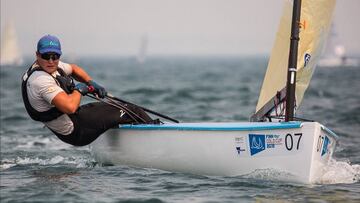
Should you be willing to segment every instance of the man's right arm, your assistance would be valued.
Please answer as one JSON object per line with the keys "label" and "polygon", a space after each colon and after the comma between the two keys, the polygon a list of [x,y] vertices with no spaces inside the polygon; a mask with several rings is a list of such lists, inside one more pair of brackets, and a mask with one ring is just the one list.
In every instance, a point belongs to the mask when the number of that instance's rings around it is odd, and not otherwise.
{"label": "man's right arm", "polygon": [[36,78],[31,80],[31,84],[30,87],[41,96],[44,100],[50,104],[54,105],[57,109],[66,114],[71,114],[75,112],[78,108],[80,104],[81,99],[81,95],[79,91],[74,91],[70,94],[67,94],[64,90],[60,88],[52,77],[46,73],[40,72],[39,72],[37,77]]}
{"label": "man's right arm", "polygon": [[61,92],[56,95],[53,99],[51,103],[58,109],[62,112],[66,114],[71,114],[75,113],[78,108],[80,104],[81,98],[82,95],[78,91],[74,91],[70,94],[66,94],[65,92]]}

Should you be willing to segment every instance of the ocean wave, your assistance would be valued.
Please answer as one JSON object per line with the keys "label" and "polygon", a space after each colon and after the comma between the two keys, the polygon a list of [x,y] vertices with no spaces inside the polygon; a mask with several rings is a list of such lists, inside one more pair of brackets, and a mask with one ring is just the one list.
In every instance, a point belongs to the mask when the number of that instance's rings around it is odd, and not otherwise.
{"label": "ocean wave", "polygon": [[37,165],[45,166],[62,164],[71,165],[75,165],[76,168],[83,168],[92,167],[95,165],[93,160],[89,160],[88,158],[82,157],[65,157],[58,155],[55,156],[50,158],[43,158],[37,157],[33,158],[27,157],[17,157],[14,159],[5,159],[0,161],[0,170],[3,170],[11,168],[15,166]]}
{"label": "ocean wave", "polygon": [[25,138],[21,139],[18,140],[18,145],[14,148],[19,149],[45,149],[43,148],[54,150],[61,150],[68,149],[72,148],[72,146],[68,144],[62,142],[56,138],[50,137],[45,137],[45,138],[41,136],[33,137],[26,136]]}
{"label": "ocean wave", "polygon": [[157,96],[168,92],[171,90],[165,89],[160,89],[146,88],[140,87],[142,88],[131,89],[124,92],[124,95],[141,94],[143,94],[149,96]]}

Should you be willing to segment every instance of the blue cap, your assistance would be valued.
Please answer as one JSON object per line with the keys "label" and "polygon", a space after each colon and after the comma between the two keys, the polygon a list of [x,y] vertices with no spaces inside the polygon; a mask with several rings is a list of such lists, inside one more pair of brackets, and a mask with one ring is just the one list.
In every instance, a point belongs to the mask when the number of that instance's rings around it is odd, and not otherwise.
{"label": "blue cap", "polygon": [[57,37],[50,35],[44,35],[38,42],[37,47],[37,51],[41,54],[43,54],[49,52],[53,52],[61,55],[62,54],[61,49],[61,45],[59,40]]}

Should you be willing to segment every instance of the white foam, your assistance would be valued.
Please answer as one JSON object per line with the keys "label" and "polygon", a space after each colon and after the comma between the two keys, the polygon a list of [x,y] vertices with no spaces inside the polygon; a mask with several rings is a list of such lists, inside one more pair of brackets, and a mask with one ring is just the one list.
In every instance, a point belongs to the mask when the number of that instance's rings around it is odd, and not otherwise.
{"label": "white foam", "polygon": [[16,165],[17,164],[11,163],[1,163],[0,165],[0,169],[4,170],[12,167]]}
{"label": "white foam", "polygon": [[357,164],[351,165],[349,161],[338,161],[332,158],[329,162],[328,166],[324,168],[324,176],[320,177],[317,183],[322,184],[331,184],[346,183],[350,184],[351,183],[359,182],[360,180],[360,165]]}
{"label": "white foam", "polygon": [[[360,164],[355,164],[351,165],[350,161],[338,161],[332,158],[327,166],[323,168],[323,175],[316,180],[314,184],[350,184],[360,182]],[[296,176],[287,172],[274,169],[260,169],[252,172],[252,173],[243,176],[241,177],[248,178],[274,181],[285,182],[292,182],[294,183],[299,181]]]}
{"label": "white foam", "polygon": [[4,170],[15,166],[34,165],[32,164],[39,165],[48,165],[65,164],[76,165],[76,168],[83,168],[88,167],[88,166],[91,161],[91,160],[81,157],[63,157],[58,155],[56,156],[51,158],[45,159],[38,158],[38,157],[34,158],[24,157],[25,158],[19,157],[18,157],[13,160],[5,159],[1,161],[0,165],[0,169]]}
{"label": "white foam", "polygon": [[298,182],[296,176],[290,173],[276,169],[258,169],[248,174],[241,177],[255,179],[272,181],[287,182]]}

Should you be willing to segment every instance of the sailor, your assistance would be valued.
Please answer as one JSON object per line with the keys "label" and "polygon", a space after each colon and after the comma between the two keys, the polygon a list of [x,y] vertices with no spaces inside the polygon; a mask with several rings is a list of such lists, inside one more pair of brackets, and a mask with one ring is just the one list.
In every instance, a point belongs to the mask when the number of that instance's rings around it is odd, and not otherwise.
{"label": "sailor", "polygon": [[[75,146],[84,146],[89,144],[110,128],[117,126],[118,124],[133,123],[134,119],[125,111],[103,102],[96,102],[90,103],[80,106],[81,97],[90,93],[101,99],[107,96],[107,92],[104,87],[95,82],[84,69],[74,64],[68,64],[59,60],[62,54],[60,41],[57,37],[50,35],[45,35],[38,41],[36,55],[36,60],[24,74],[22,80],[22,94],[25,107],[28,113],[33,120],[42,122],[62,141]],[[150,122],[153,120],[141,109],[129,104],[122,104],[133,111],[146,122]],[[81,83],[74,85],[72,78],[75,79]]]}

